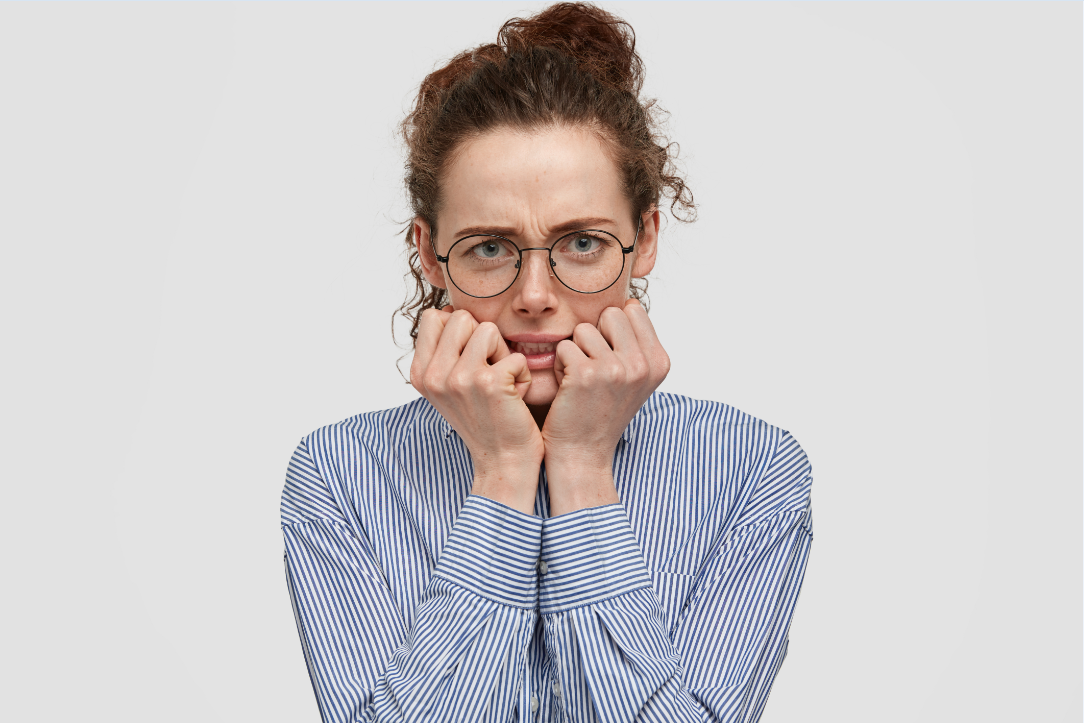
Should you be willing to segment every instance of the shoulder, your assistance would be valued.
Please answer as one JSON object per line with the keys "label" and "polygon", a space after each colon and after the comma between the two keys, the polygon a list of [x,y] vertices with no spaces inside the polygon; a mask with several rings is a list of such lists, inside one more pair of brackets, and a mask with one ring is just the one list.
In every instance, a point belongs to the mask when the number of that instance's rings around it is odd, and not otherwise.
{"label": "shoulder", "polygon": [[664,444],[669,453],[683,459],[686,466],[708,468],[703,472],[715,478],[719,486],[737,498],[738,519],[732,520],[734,526],[744,525],[783,512],[804,510],[810,505],[812,468],[808,455],[791,432],[722,402],[696,399],[671,393],[655,392],[641,409],[629,427],[628,434],[638,445],[657,450]]}
{"label": "shoulder", "polygon": [[363,413],[317,428],[301,438],[289,461],[280,507],[282,525],[319,518],[341,519],[360,471],[381,467],[403,437],[418,427],[438,428],[447,424],[427,400],[420,398],[399,407]]}
{"label": "shoulder", "polygon": [[392,446],[417,427],[438,427],[446,422],[425,398],[420,397],[408,403],[394,408],[362,413],[316,429],[304,436],[300,444],[306,447],[310,455],[328,464],[334,464],[368,454],[377,454],[386,447]]}

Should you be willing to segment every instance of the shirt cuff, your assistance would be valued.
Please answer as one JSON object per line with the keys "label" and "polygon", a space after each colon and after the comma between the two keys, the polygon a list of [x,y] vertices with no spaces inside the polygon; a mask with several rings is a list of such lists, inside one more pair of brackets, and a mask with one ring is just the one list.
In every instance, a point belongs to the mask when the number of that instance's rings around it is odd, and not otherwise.
{"label": "shirt cuff", "polygon": [[539,569],[541,583],[539,595],[540,614],[548,614],[592,604],[650,586],[651,580],[623,505],[612,504],[572,512],[544,521]]}
{"label": "shirt cuff", "polygon": [[537,566],[542,532],[542,518],[523,513],[496,501],[477,495],[468,495],[442,552],[433,575],[454,583],[486,599],[513,607],[535,609],[538,598]]}

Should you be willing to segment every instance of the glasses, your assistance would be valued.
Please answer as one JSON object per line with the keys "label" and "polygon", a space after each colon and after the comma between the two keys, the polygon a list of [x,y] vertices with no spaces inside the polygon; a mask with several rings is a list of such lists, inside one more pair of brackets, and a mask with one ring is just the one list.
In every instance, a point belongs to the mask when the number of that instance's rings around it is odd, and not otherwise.
{"label": "glasses", "polygon": [[620,279],[625,265],[625,257],[634,250],[642,224],[641,219],[631,246],[623,247],[615,235],[605,231],[590,229],[575,231],[560,237],[549,247],[520,248],[506,237],[489,234],[480,234],[464,237],[456,241],[445,256],[436,255],[437,262],[445,263],[449,280],[463,293],[476,298],[489,298],[501,294],[514,284],[522,268],[523,252],[535,250],[547,251],[551,274],[571,290],[588,295],[606,290]]}

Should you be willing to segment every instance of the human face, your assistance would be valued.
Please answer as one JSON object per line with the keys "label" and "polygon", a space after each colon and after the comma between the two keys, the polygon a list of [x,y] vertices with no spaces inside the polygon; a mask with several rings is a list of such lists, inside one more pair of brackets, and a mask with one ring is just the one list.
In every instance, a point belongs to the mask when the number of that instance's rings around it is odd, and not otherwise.
{"label": "human face", "polygon": [[509,238],[521,248],[549,246],[565,232],[589,227],[612,233],[627,247],[636,235],[636,221],[617,166],[606,153],[601,139],[589,130],[572,127],[556,127],[527,133],[502,128],[463,143],[442,179],[444,203],[437,220],[437,236],[431,243],[429,224],[416,218],[414,234],[424,275],[432,286],[448,289],[452,307],[469,311],[480,322],[494,322],[512,351],[526,353],[533,381],[523,401],[532,406],[546,406],[555,398],[558,387],[553,368],[556,342],[570,338],[576,325],[585,322],[597,326],[602,311],[609,306],[622,307],[629,294],[629,278],[646,276],[653,268],[657,243],[659,213],[654,211],[644,214],[634,253],[629,254],[620,281],[600,293],[586,294],[570,290],[551,274],[545,251],[524,251],[521,272],[512,287],[497,296],[485,299],[468,296],[446,281],[444,266],[436,261],[433,251],[445,257],[455,240],[474,233],[493,233]]}

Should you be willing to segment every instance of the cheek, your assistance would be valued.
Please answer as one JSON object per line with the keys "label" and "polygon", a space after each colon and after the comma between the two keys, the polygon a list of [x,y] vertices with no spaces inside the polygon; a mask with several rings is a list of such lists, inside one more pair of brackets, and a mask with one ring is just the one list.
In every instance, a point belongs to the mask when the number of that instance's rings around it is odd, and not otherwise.
{"label": "cheek", "polygon": [[457,310],[468,310],[476,320],[480,322],[488,321],[496,323],[500,316],[505,303],[504,295],[489,299],[482,299],[471,297],[460,292],[453,286],[449,292],[450,304]]}
{"label": "cheek", "polygon": [[577,298],[570,299],[570,307],[577,322],[586,322],[596,326],[603,311],[609,307],[623,308],[625,301],[628,297],[627,292],[627,286],[619,282],[603,293],[588,295],[577,295]]}

